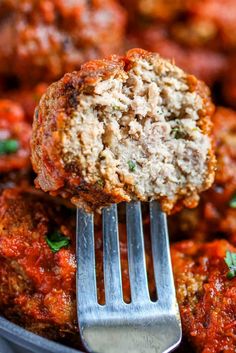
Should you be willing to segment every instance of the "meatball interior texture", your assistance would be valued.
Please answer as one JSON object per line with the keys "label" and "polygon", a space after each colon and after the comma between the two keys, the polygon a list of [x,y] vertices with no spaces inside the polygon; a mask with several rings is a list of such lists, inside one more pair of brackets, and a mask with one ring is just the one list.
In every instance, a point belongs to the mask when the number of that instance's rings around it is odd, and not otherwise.
{"label": "meatball interior texture", "polygon": [[[212,87],[217,82],[221,81],[222,79],[227,80],[227,83],[226,87],[230,87],[228,80],[232,80],[233,64],[227,75],[225,73],[229,64],[229,60],[225,54],[207,47],[188,47],[180,43],[173,39],[168,30],[167,26],[157,23],[159,24],[150,24],[149,26],[132,29],[127,37],[126,43],[126,47],[130,48],[139,46],[146,50],[157,52],[165,58],[173,60],[177,66],[192,74]],[[226,92],[225,96],[230,97],[233,95],[229,92]]]}
{"label": "meatball interior texture", "polygon": [[0,173],[7,173],[12,171],[25,170],[30,169],[30,147],[31,127],[25,120],[25,115],[22,107],[18,104],[10,100],[4,99],[0,99]]}
{"label": "meatball interior texture", "polygon": [[126,14],[116,0],[74,0],[70,1],[56,0],[37,1],[33,0],[1,0],[0,5],[0,72],[2,76],[13,76],[18,78],[21,83],[34,84],[40,81],[50,82],[61,77],[66,72],[79,68],[83,61],[114,53],[119,52],[122,44],[126,20]]}
{"label": "meatball interior texture", "polygon": [[196,352],[213,353],[235,353],[235,326],[236,304],[236,277],[231,280],[227,279],[227,274],[229,270],[224,260],[225,255],[227,250],[235,252],[236,249],[225,240],[218,240],[211,243],[202,244],[191,241],[185,241],[172,245],[171,249],[177,297],[179,304],[184,334],[192,343]]}
{"label": "meatball interior texture", "polygon": [[81,67],[81,71],[66,75],[61,80],[51,86],[41,100],[34,119],[32,145],[32,163],[37,174],[36,185],[44,190],[74,196],[72,201],[89,209],[94,209],[113,202],[128,201],[135,199],[146,201],[152,199],[160,199],[164,210],[171,213],[176,203],[194,208],[198,201],[198,193],[210,187],[213,181],[215,161],[210,137],[211,123],[210,118],[213,112],[213,108],[207,87],[193,76],[188,75],[168,61],[156,55],[137,48],[128,52],[125,57],[113,56],[104,60],[89,62]]}
{"label": "meatball interior texture", "polygon": [[[76,313],[76,282],[75,237],[75,212],[62,205],[58,199],[46,197],[44,193],[23,192],[19,189],[6,189],[0,197],[0,314],[31,331],[49,338],[74,346],[79,346],[79,337]],[[125,224],[119,224],[120,246],[124,300],[129,302],[130,296],[127,258],[126,229]],[[104,302],[104,292],[102,234],[100,226],[95,226],[96,244],[96,260],[98,291],[98,302]],[[52,251],[45,240],[53,231],[58,231],[70,240],[70,244],[56,252]],[[150,293],[154,293],[155,286],[151,266],[151,253],[150,244],[146,241],[146,256],[148,272]]]}
{"label": "meatball interior texture", "polygon": [[178,239],[180,235],[197,240],[205,241],[224,236],[225,238],[229,239],[231,243],[236,244],[236,210],[234,201],[236,194],[236,130],[236,111],[222,107],[218,107],[212,119],[213,123],[213,134],[215,142],[215,150],[217,161],[217,165],[215,181],[212,187],[201,195],[201,200],[198,207],[193,210],[184,210],[177,215],[169,218],[169,227],[173,239]]}

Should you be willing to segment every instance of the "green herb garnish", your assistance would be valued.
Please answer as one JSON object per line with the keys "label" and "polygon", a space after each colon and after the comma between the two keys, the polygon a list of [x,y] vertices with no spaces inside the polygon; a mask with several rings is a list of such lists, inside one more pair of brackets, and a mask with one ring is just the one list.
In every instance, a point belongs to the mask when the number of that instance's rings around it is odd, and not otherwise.
{"label": "green herb garnish", "polygon": [[70,240],[69,238],[64,236],[63,234],[58,231],[54,231],[53,233],[47,235],[46,237],[46,241],[52,251],[52,252],[56,253],[57,252],[62,248],[67,246],[70,244]]}
{"label": "green herb garnish", "polygon": [[234,195],[233,196],[230,201],[229,204],[230,207],[232,208],[236,208],[236,194]]}
{"label": "green herb garnish", "polygon": [[130,160],[128,162],[129,171],[132,172],[134,172],[136,168],[136,165],[134,161]]}
{"label": "green herb garnish", "polygon": [[236,253],[234,253],[230,251],[226,251],[226,257],[224,258],[225,262],[227,265],[229,269],[229,272],[227,274],[227,278],[230,279],[234,278],[236,275]]}
{"label": "green herb garnish", "polygon": [[172,129],[172,132],[175,139],[179,139],[183,138],[183,139],[187,137],[188,136],[186,132],[182,130],[178,127],[176,127]]}
{"label": "green herb garnish", "polygon": [[17,140],[13,139],[7,139],[5,140],[1,140],[0,143],[0,155],[9,154],[17,152],[17,151],[19,147],[19,142]]}
{"label": "green herb garnish", "polygon": [[104,181],[102,179],[98,179],[96,182],[97,186],[101,188],[105,187],[104,186]]}

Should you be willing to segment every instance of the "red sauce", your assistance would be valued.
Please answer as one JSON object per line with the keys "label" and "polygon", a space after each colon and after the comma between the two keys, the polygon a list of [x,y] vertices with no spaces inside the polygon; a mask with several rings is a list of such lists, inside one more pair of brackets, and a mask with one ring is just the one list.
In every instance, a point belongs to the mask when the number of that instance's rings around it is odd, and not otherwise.
{"label": "red sauce", "polygon": [[236,252],[236,248],[232,247],[226,240],[218,240],[211,243],[202,244],[191,241],[185,241],[172,245],[172,258],[176,285],[177,297],[179,303],[184,334],[193,345],[197,352],[208,353],[234,353],[236,345],[236,278],[230,280],[226,278],[228,268],[224,260],[226,250],[230,250]]}
{"label": "red sauce", "polygon": [[29,143],[31,135],[31,126],[24,120],[25,116],[22,107],[13,101],[1,99],[0,102],[0,140],[14,139],[19,143],[19,147],[15,153],[5,154],[0,154],[0,173],[5,173],[14,170],[30,169],[30,148]]}

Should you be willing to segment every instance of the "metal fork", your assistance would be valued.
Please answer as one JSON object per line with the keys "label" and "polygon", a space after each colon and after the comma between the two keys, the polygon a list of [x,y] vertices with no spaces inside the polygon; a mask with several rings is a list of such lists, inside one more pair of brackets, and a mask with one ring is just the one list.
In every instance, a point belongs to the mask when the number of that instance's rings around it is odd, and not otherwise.
{"label": "metal fork", "polygon": [[181,323],[176,299],[170,257],[167,225],[165,213],[161,212],[158,202],[151,201],[150,206],[151,236],[154,272],[158,299],[154,302],[150,300],[146,267],[141,208],[140,202],[126,203],[126,214],[129,272],[131,292],[131,303],[127,304],[123,300],[119,242],[117,207],[113,205],[103,210],[103,251],[104,271],[105,305],[100,305],[97,300],[97,295],[94,242],[94,232],[93,215],[86,213],[81,209],[77,209],[77,310],[81,337],[85,347],[89,352],[104,353],[166,353],[172,351],[181,341]]}

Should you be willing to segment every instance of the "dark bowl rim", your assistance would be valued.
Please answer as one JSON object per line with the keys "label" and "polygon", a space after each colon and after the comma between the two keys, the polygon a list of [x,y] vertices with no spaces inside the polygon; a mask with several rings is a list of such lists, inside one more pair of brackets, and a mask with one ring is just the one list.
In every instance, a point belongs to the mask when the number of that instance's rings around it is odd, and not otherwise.
{"label": "dark bowl rim", "polygon": [[36,349],[40,349],[39,353],[42,351],[46,353],[83,353],[83,352],[75,349],[50,340],[40,336],[25,329],[13,323],[1,316],[0,317],[0,335],[5,338],[11,342],[24,348],[29,350]]}

